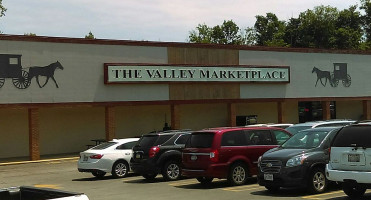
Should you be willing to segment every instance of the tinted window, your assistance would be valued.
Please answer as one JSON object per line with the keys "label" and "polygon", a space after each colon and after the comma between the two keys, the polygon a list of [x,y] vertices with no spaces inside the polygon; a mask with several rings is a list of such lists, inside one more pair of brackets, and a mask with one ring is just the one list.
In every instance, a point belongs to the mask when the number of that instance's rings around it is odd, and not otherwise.
{"label": "tinted window", "polygon": [[103,143],[92,148],[92,149],[96,150],[100,150],[105,149],[114,145],[118,143],[115,142],[105,142],[107,143]]}
{"label": "tinted window", "polygon": [[138,141],[132,141],[134,142],[129,142],[121,145],[116,148],[116,149],[123,150],[132,149],[135,145],[137,142]]}
{"label": "tinted window", "polygon": [[222,135],[222,139],[221,146],[245,146],[246,144],[246,139],[243,131],[229,131],[231,132],[227,132]]}
{"label": "tinted window", "polygon": [[173,135],[160,135],[158,139],[154,144],[154,146],[161,145],[170,139]]}
{"label": "tinted window", "polygon": [[149,135],[147,136],[141,136],[143,137],[139,140],[138,145],[141,146],[147,147],[148,146],[155,146],[152,144],[154,144],[158,137],[158,135]]}
{"label": "tinted window", "polygon": [[182,135],[174,142],[177,144],[185,144],[190,136],[190,134],[184,134],[186,135]]}
{"label": "tinted window", "polygon": [[284,143],[284,142],[290,138],[290,135],[285,132],[277,130],[273,130],[274,135],[276,138],[277,144],[280,145]]}
{"label": "tinted window", "polygon": [[268,130],[250,130],[246,132],[246,136],[247,144],[252,145],[266,145],[273,144],[273,143],[270,131]]}
{"label": "tinted window", "polygon": [[284,148],[290,148],[307,149],[314,148],[320,145],[321,144],[323,140],[329,132],[329,130],[325,131],[317,131],[305,130],[300,132],[293,136],[284,143],[281,147]]}
{"label": "tinted window", "polygon": [[213,141],[214,137],[214,133],[193,133],[192,135],[191,133],[190,139],[187,141],[186,146],[186,147],[191,148],[211,148],[212,146]]}
{"label": "tinted window", "polygon": [[339,131],[339,133],[335,136],[334,141],[332,146],[339,147],[350,147],[355,146],[360,147],[371,148],[371,126],[351,126],[349,127],[345,127]]}

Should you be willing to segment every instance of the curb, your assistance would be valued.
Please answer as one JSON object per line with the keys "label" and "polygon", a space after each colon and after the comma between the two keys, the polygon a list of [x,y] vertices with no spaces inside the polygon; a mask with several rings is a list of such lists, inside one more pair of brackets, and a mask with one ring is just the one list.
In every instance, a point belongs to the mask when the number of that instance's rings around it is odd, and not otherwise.
{"label": "curb", "polygon": [[67,158],[62,158],[50,159],[46,159],[31,161],[22,161],[8,162],[0,163],[0,166],[17,165],[21,164],[38,163],[46,162],[59,161],[72,160],[76,160],[76,161],[80,158],[78,157],[69,157]]}

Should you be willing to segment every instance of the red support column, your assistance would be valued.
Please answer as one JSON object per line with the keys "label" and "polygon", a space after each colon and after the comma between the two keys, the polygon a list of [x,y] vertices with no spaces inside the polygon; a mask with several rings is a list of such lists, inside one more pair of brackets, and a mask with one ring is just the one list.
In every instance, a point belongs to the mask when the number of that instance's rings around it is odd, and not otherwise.
{"label": "red support column", "polygon": [[105,109],[105,138],[108,142],[109,141],[115,138],[115,126],[116,128],[115,120],[115,107],[111,106],[106,106]]}
{"label": "red support column", "polygon": [[278,117],[277,115],[278,119],[278,123],[283,123],[287,120],[285,120],[285,116],[283,106],[284,108],[284,102],[279,101],[278,103],[277,101],[277,111]]}
{"label": "red support column", "polygon": [[228,115],[228,126],[232,126],[230,127],[236,126],[236,104],[232,103],[228,103],[227,107],[228,113],[227,111]]}
{"label": "red support column", "polygon": [[363,100],[363,120],[370,120],[371,118],[371,101],[365,100]]}
{"label": "red support column", "polygon": [[30,160],[34,161],[35,160],[39,160],[40,158],[40,144],[39,125],[39,109],[37,108],[29,108],[28,111],[29,132],[29,154]]}
{"label": "red support column", "polygon": [[322,108],[323,120],[327,120],[331,119],[330,106],[330,101],[323,101],[322,104]]}
{"label": "red support column", "polygon": [[176,105],[172,104],[171,107],[171,129],[180,129],[180,114],[181,110],[180,109],[180,105]]}

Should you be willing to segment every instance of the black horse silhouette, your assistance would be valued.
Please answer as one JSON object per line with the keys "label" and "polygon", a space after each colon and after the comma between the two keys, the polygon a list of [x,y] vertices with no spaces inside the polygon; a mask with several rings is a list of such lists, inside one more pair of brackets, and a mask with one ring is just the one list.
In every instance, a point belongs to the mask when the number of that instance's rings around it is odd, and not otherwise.
{"label": "black horse silhouette", "polygon": [[[42,67],[36,66],[30,67],[29,70],[29,74],[28,79],[30,80],[34,77],[36,77],[37,84],[38,84],[40,88],[44,87],[48,82],[49,78],[51,78],[54,82],[55,83],[57,88],[59,88],[59,87],[54,77],[54,73],[57,68],[61,69],[62,70],[64,69],[62,65],[61,65],[59,61],[52,63],[50,65]],[[39,76],[44,76],[47,78],[44,84],[41,87],[39,80]]]}
{"label": "black horse silhouette", "polygon": [[[317,69],[319,68],[314,67],[312,71],[312,73],[316,73],[317,75],[317,80],[315,86],[316,87],[319,80],[320,80],[321,84],[325,87],[327,83],[327,79],[331,85],[332,87],[332,82],[331,75],[329,71],[324,71]],[[324,78],[325,79],[325,83],[323,83],[322,79]]]}

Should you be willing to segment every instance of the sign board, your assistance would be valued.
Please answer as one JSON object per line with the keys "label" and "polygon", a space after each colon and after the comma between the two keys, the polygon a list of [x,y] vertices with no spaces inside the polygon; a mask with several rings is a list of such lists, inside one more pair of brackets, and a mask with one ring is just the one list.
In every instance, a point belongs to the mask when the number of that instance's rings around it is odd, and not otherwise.
{"label": "sign board", "polygon": [[216,66],[166,65],[142,65],[120,64],[105,64],[104,68],[105,78],[105,84],[118,83],[136,83],[145,82],[149,83],[158,82],[272,82],[286,83],[290,82],[290,71],[288,66]]}

